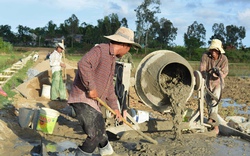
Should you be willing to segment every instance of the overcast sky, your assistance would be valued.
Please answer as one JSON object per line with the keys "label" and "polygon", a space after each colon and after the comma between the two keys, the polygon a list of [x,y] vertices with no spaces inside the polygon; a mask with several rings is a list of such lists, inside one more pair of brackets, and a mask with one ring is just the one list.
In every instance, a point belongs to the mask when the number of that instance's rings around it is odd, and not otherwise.
{"label": "overcast sky", "polygon": [[[17,32],[16,26],[21,25],[26,26],[31,28],[42,27],[46,26],[50,20],[58,26],[74,14],[75,14],[80,21],[80,23],[86,22],[88,24],[96,25],[98,19],[103,19],[104,17],[114,13],[118,14],[120,21],[124,16],[128,21],[128,26],[133,30],[135,30],[136,15],[134,11],[144,0],[0,0],[0,25],[9,25],[12,27],[12,31]],[[203,24],[207,32],[206,35],[206,43],[212,35],[212,25],[215,23],[223,23],[225,27],[228,25],[242,26],[246,28],[246,37],[242,43],[248,47],[250,46],[250,0],[161,0],[161,13],[155,15],[160,19],[163,17],[169,20],[173,23],[173,26],[178,28],[176,40],[174,42],[178,45],[183,45],[183,37],[188,27],[196,20],[199,24]]]}

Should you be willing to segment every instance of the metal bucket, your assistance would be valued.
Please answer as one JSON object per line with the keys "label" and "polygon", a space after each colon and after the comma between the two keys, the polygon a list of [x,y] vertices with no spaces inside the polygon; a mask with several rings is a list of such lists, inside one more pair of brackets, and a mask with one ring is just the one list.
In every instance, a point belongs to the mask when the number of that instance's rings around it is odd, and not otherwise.
{"label": "metal bucket", "polygon": [[31,128],[33,118],[34,114],[34,110],[30,108],[20,108],[19,110],[19,114],[18,118],[19,124],[22,128]]}
{"label": "metal bucket", "polygon": [[36,129],[37,123],[38,122],[39,110],[34,108],[25,108],[23,107],[19,109],[18,121],[20,126],[23,128],[27,128]]}
{"label": "metal bucket", "polygon": [[[175,83],[172,87],[167,87],[168,83],[172,83],[176,81],[180,82],[189,88],[182,92],[180,90],[180,94],[188,94],[185,97],[187,102],[193,92],[195,83],[195,79],[193,74],[193,70],[189,63],[182,57],[178,54],[172,51],[166,50],[160,50],[151,53],[144,57],[138,66],[135,75],[135,81],[136,79],[135,86],[136,92],[144,104],[157,111],[162,112],[168,112],[171,108],[171,104],[170,95],[168,95],[167,90],[175,90]],[[162,78],[167,76],[172,82]]]}

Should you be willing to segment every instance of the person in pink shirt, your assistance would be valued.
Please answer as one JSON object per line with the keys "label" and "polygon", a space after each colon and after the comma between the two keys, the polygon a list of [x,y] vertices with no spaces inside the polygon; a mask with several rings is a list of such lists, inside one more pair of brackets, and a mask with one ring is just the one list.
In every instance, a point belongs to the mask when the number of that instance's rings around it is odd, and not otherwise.
{"label": "person in pink shirt", "polygon": [[5,96],[5,97],[8,96],[6,92],[1,88],[3,87],[0,87],[0,95]]}
{"label": "person in pink shirt", "polygon": [[202,56],[200,64],[200,70],[204,79],[206,80],[206,85],[210,91],[217,99],[218,100],[216,100],[207,93],[205,97],[205,100],[208,105],[209,116],[209,120],[208,123],[214,126],[214,132],[219,135],[219,125],[217,116],[218,114],[218,106],[221,94],[225,84],[224,85],[224,80],[227,75],[228,75],[229,71],[228,64],[228,60],[225,54],[221,41],[217,39],[212,39],[211,44],[208,49],[209,51],[204,53]]}

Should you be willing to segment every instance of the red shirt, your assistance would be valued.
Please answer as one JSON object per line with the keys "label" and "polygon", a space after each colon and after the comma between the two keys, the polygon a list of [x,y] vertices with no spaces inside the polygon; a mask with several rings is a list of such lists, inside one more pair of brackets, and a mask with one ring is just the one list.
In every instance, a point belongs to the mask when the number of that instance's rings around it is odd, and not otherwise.
{"label": "red shirt", "polygon": [[78,63],[78,68],[73,84],[68,100],[68,103],[87,103],[101,113],[100,106],[97,101],[87,97],[87,91],[96,89],[100,99],[107,102],[107,103],[113,110],[118,109],[117,98],[115,94],[113,80],[115,69],[115,62],[116,58],[114,52],[112,44],[99,44],[91,49],[91,50],[84,55]]}

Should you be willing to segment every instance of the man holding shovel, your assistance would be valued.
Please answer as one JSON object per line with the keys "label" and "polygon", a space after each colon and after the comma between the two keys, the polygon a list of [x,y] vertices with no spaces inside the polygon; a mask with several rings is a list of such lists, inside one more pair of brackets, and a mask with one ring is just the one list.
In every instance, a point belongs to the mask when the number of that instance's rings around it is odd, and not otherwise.
{"label": "man holding shovel", "polygon": [[[114,75],[116,57],[121,57],[125,54],[130,50],[131,46],[140,47],[140,45],[134,42],[134,32],[128,28],[122,27],[117,30],[115,34],[108,36],[103,36],[111,41],[109,44],[100,44],[94,47],[87,53],[86,53],[78,63],[78,68],[69,97],[68,102],[74,109],[76,113],[77,118],[82,126],[83,130],[87,135],[86,139],[80,147],[79,145],[76,155],[91,155],[98,146],[101,155],[110,155],[114,153],[113,149],[108,140],[105,127],[105,122],[100,108],[101,104],[96,100],[99,98],[104,101],[106,101],[109,106],[116,113],[116,117],[120,122],[121,118],[122,118],[118,108],[117,98],[114,91],[113,79]],[[123,113],[126,115],[126,112]]]}
{"label": "man holding shovel", "polygon": [[55,50],[53,52],[50,56],[49,58],[50,60],[50,64],[52,72],[52,78],[51,91],[50,95],[51,95],[50,99],[53,100],[66,100],[66,88],[64,83],[63,82],[62,72],[62,68],[66,68],[65,62],[64,64],[62,61],[62,53],[64,49],[65,49],[63,44],[62,43],[58,43]]}

